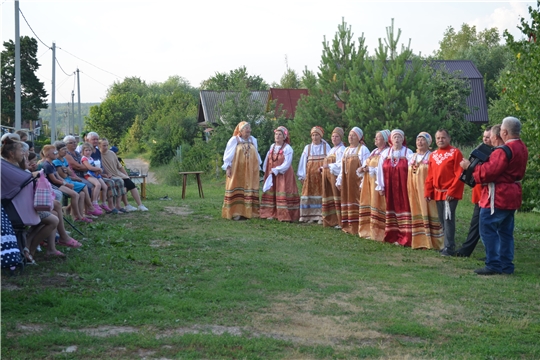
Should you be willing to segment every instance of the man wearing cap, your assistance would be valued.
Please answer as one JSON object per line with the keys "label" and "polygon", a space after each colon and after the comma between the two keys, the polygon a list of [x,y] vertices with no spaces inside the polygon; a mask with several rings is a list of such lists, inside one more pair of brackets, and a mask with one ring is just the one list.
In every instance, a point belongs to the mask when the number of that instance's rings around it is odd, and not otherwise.
{"label": "man wearing cap", "polygon": [[429,160],[428,169],[428,174],[425,184],[424,195],[427,201],[436,200],[439,219],[443,228],[444,236],[444,247],[441,251],[442,256],[455,256],[455,218],[458,201],[462,199],[464,188],[464,183],[459,179],[462,172],[460,164],[463,156],[460,150],[450,145],[450,136],[447,130],[441,129],[436,132],[435,138],[438,149],[433,152]]}

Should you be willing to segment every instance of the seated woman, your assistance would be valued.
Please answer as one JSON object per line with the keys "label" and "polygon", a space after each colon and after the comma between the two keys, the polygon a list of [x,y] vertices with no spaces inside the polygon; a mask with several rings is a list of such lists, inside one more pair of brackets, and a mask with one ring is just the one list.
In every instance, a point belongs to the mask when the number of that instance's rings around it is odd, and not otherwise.
{"label": "seated woman", "polygon": [[297,175],[302,184],[302,190],[300,206],[300,217],[299,221],[304,222],[317,222],[322,225],[322,177],[320,169],[323,166],[324,160],[330,151],[330,147],[327,142],[323,139],[324,131],[321,127],[316,126],[311,129],[311,135],[312,143],[305,146],[303,153],[302,153],[298,167]]}
{"label": "seated woman", "polygon": [[71,198],[71,210],[75,221],[91,223],[91,219],[84,216],[84,209],[85,203],[84,192],[77,193],[74,189],[74,185],[67,182],[59,176],[55,166],[53,165],[53,161],[56,160],[58,153],[54,145],[44,145],[42,152],[44,158],[42,162],[42,167],[50,183],[57,186],[62,192]]}
{"label": "seated woman", "polygon": [[265,171],[263,192],[261,202],[260,218],[271,220],[276,219],[280,221],[289,222],[298,221],[300,216],[300,199],[292,165],[293,153],[288,134],[288,130],[283,126],[279,126],[274,132],[275,142],[271,147],[266,156],[263,167]]}
{"label": "seated woman", "polygon": [[56,141],[54,144],[58,152],[57,157],[53,162],[54,167],[55,166],[59,176],[65,180],[66,182],[74,185],[74,191],[79,193],[84,192],[85,205],[86,213],[85,217],[94,218],[102,214],[102,212],[98,205],[91,202],[91,197],[89,193],[88,188],[77,175],[74,174],[73,170],[69,167],[68,162],[65,156],[67,152],[66,146],[63,141]]}
{"label": "seated woman", "polygon": [[[40,223],[31,227],[27,235],[23,253],[28,264],[36,264],[34,258],[35,252],[40,242],[46,239],[48,244],[47,251],[47,256],[64,256],[64,254],[55,249],[55,242],[56,228],[59,221],[58,217],[49,212],[46,211],[42,212],[38,212]],[[20,169],[20,164],[25,162],[25,153],[21,142],[7,137],[2,142],[1,155],[3,159]]]}

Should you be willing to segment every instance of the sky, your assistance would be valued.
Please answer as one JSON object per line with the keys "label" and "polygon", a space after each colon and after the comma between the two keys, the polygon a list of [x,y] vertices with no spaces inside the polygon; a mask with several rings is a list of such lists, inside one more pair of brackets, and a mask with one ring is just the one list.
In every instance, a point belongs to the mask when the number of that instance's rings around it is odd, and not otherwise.
{"label": "sky", "polygon": [[[288,67],[300,74],[306,68],[316,72],[321,60],[322,42],[333,38],[342,19],[351,27],[355,40],[363,33],[369,53],[373,54],[379,39],[386,37],[386,29],[394,18],[394,26],[401,29],[400,43],[408,44],[410,38],[413,52],[428,55],[436,51],[446,29],[451,26],[458,31],[463,23],[476,26],[478,31],[497,26],[501,34],[506,29],[516,37],[522,38],[517,26],[521,16],[529,20],[528,6],[536,7],[536,1],[416,1],[412,1],[282,0],[265,1],[213,0],[184,1],[164,0],[141,1],[135,0],[67,0],[61,1],[33,0],[19,0],[19,7],[26,20],[20,15],[20,36],[39,37],[38,61],[41,65],[37,73],[51,99],[52,85],[52,43],[56,43],[56,87],[56,103],[71,102],[71,91],[75,89],[75,102],[78,98],[74,70],[80,69],[80,102],[101,102],[106,96],[107,89],[115,82],[121,82],[126,77],[138,77],[149,83],[166,81],[170,76],[181,76],[195,87],[218,72],[228,72],[245,65],[250,75],[260,75],[267,83],[278,82]],[[15,38],[15,0],[1,0],[1,42]]]}

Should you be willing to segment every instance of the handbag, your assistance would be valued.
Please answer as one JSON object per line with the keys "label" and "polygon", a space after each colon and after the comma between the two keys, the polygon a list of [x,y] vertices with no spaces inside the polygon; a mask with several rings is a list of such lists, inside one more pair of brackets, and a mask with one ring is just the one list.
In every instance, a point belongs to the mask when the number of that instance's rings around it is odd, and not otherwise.
{"label": "handbag", "polygon": [[47,179],[45,175],[43,170],[41,170],[38,176],[34,197],[34,209],[37,211],[51,211],[53,208],[53,203],[54,199],[51,185]]}

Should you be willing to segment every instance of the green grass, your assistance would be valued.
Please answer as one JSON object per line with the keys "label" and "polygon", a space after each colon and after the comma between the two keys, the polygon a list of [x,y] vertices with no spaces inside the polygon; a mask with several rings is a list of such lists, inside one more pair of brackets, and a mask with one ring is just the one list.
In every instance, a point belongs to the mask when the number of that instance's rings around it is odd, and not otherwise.
{"label": "green grass", "polygon": [[[87,239],[81,249],[65,249],[69,259],[62,261],[47,260],[39,254],[35,257],[39,266],[26,268],[22,276],[2,278],[2,357],[11,359],[50,358],[87,359],[170,358],[193,359],[226,358],[267,359],[275,358],[346,359],[350,358],[471,359],[540,359],[540,317],[539,218],[537,214],[519,213],[516,217],[516,273],[511,276],[479,277],[472,270],[482,266],[483,246],[479,245],[471,258],[443,258],[433,251],[414,250],[366,240],[316,225],[282,223],[257,219],[243,222],[221,220],[223,183],[203,180],[205,199],[198,198],[196,185],[191,178],[186,199],[181,200],[181,188],[149,184],[147,190],[149,212],[112,216],[82,227]],[[457,227],[459,244],[465,239],[472,211],[470,200],[463,200],[458,207]],[[70,346],[78,346],[73,353],[61,352]],[[163,195],[171,197],[173,201],[159,201]],[[464,199],[471,199],[468,189]]]}

